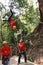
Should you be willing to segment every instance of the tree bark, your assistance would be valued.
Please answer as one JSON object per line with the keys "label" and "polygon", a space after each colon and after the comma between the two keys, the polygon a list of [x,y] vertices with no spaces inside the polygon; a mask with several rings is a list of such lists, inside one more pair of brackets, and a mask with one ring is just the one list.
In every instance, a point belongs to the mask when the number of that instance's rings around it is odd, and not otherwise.
{"label": "tree bark", "polygon": [[39,4],[39,8],[40,14],[40,22],[38,26],[36,28],[34,32],[39,33],[43,27],[43,0],[38,0]]}
{"label": "tree bark", "polygon": [[[31,53],[30,54],[33,57],[36,62],[36,63],[40,63],[40,65],[41,65],[41,59],[40,58],[42,58],[43,55],[42,51],[43,52],[42,49],[43,49],[43,0],[38,0],[38,3],[39,3],[39,11],[40,11],[40,22],[37,27],[35,28],[34,32],[30,34],[30,37],[33,44],[33,47],[31,47],[31,51],[30,51]],[[39,59],[37,60],[37,59]],[[41,51],[40,50],[41,50]],[[37,60],[37,61],[36,60]],[[39,61],[38,61],[39,60]]]}

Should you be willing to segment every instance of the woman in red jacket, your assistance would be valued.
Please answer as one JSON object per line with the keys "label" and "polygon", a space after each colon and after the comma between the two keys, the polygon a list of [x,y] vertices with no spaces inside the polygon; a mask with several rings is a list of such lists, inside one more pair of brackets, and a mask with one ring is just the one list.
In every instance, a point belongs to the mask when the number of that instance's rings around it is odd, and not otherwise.
{"label": "woman in red jacket", "polygon": [[8,65],[9,58],[10,52],[11,54],[11,50],[10,46],[8,46],[6,41],[3,41],[1,50],[2,56],[2,64],[4,65]]}

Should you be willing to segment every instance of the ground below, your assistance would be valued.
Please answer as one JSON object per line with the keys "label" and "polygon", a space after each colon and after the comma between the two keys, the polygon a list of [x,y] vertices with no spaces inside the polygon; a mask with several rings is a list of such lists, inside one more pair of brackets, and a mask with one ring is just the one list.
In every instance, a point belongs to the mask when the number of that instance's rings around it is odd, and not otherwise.
{"label": "ground below", "polygon": [[[9,65],[17,65],[18,57],[19,56],[14,56],[10,58],[10,60]],[[18,65],[38,65],[40,64],[36,64],[31,62],[27,60],[27,63],[24,63],[24,59],[22,57],[21,59],[21,63]],[[0,59],[0,65],[2,65],[2,61]]]}

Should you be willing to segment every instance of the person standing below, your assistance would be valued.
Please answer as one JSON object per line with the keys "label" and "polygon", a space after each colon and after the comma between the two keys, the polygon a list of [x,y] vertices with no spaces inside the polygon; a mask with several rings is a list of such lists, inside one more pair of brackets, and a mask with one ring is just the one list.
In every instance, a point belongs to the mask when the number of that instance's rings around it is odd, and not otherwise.
{"label": "person standing below", "polygon": [[18,60],[18,65],[20,64],[20,60],[22,53],[24,55],[24,59],[26,63],[27,61],[27,60],[25,48],[25,44],[23,40],[24,39],[21,39],[18,44],[17,46],[18,48],[18,57],[19,55]]}
{"label": "person standing below", "polygon": [[1,50],[2,58],[2,64],[4,65],[8,65],[9,59],[10,59],[11,49],[9,45],[8,46],[6,41],[3,41]]}

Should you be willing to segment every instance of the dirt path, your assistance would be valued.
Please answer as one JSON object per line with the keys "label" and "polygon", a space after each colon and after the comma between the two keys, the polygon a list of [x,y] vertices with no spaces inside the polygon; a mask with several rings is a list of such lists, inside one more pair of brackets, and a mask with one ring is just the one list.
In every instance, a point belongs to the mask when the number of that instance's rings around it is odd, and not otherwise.
{"label": "dirt path", "polygon": [[[9,65],[17,65],[18,57],[19,56],[13,56],[10,60]],[[24,63],[24,59],[21,59],[21,63],[18,65],[38,65],[36,64],[35,64],[29,61],[26,62],[28,63]],[[0,59],[0,65],[2,65],[2,61]]]}

